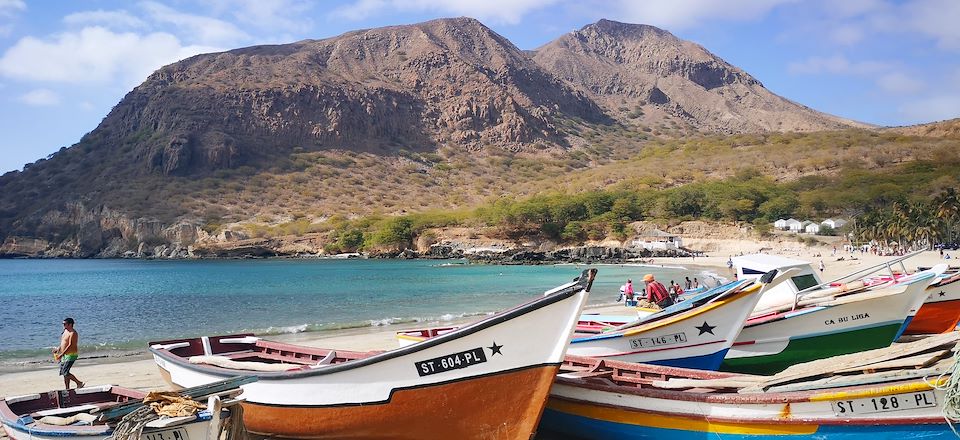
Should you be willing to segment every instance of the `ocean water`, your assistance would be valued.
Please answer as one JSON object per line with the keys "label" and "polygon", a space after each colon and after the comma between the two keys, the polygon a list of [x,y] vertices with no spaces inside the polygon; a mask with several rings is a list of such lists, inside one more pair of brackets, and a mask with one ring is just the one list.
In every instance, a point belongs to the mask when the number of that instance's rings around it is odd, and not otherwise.
{"label": "ocean water", "polygon": [[[144,350],[148,341],[191,336],[245,332],[272,335],[418,323],[435,325],[464,318],[480,317],[533,299],[549,289],[573,280],[587,265],[500,266],[467,264],[464,260],[275,260],[160,261],[148,260],[0,260],[0,367],[49,357],[62,331],[62,318],[73,317],[81,337],[82,356],[116,356]],[[708,274],[676,267],[642,267],[627,265],[598,265],[599,272],[589,303],[610,303],[617,299],[619,287],[628,277],[638,281],[646,273],[652,273],[665,283],[685,276],[705,278]]]}

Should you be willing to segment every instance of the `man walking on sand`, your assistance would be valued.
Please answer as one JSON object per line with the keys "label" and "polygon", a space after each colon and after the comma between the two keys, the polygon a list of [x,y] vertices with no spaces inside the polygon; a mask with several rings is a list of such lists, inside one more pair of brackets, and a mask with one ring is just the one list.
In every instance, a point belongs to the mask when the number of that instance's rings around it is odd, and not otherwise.
{"label": "man walking on sand", "polygon": [[78,357],[78,341],[79,337],[78,333],[74,328],[74,320],[68,316],[63,321],[64,332],[62,333],[59,347],[53,350],[55,360],[60,361],[60,375],[63,377],[65,389],[69,389],[71,381],[75,382],[78,388],[84,387],[83,383],[69,371]]}

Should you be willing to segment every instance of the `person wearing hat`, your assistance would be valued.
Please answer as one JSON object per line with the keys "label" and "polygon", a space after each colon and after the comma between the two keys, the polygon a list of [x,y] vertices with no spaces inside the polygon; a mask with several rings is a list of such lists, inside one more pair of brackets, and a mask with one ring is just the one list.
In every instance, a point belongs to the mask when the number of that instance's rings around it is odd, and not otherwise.
{"label": "person wearing hat", "polygon": [[642,278],[646,284],[645,292],[647,301],[657,304],[659,307],[664,308],[669,306],[674,303],[669,293],[664,285],[655,280],[653,274],[647,274]]}

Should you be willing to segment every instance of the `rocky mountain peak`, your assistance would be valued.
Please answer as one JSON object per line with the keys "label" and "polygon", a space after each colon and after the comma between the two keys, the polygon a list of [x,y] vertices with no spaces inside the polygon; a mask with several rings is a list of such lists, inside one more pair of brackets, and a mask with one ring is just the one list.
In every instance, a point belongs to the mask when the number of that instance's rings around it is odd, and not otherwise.
{"label": "rocky mountain peak", "polygon": [[533,59],[547,70],[575,85],[586,89],[610,110],[625,108],[632,112],[642,109],[646,117],[640,122],[652,124],[664,119],[680,120],[699,129],[723,132],[802,130],[821,130],[848,126],[848,122],[806,108],[771,93],[757,80],[741,69],[731,65],[696,43],[683,40],[664,30],[649,25],[621,23],[608,20],[602,20],[560,37],[533,52]]}

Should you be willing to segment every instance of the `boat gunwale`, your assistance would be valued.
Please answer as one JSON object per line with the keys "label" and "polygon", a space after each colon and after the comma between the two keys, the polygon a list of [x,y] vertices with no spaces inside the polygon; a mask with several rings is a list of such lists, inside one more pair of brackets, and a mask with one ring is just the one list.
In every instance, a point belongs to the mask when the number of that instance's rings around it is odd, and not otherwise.
{"label": "boat gunwale", "polygon": [[[595,275],[595,269],[588,269],[583,272],[576,282],[567,284],[563,289],[519,305],[485,319],[448,333],[413,344],[376,354],[372,356],[313,369],[298,369],[276,372],[265,372],[225,368],[191,363],[183,357],[175,354],[166,349],[152,347],[156,342],[149,342],[148,350],[153,354],[186,369],[220,377],[245,376],[255,376],[262,380],[281,380],[326,375],[377,364],[384,361],[408,355],[434,347],[452,340],[459,339],[519,317],[548,306],[567,300],[583,291],[589,292],[593,279],[588,273],[594,271],[591,275]],[[191,340],[199,338],[187,338],[182,340]]]}

